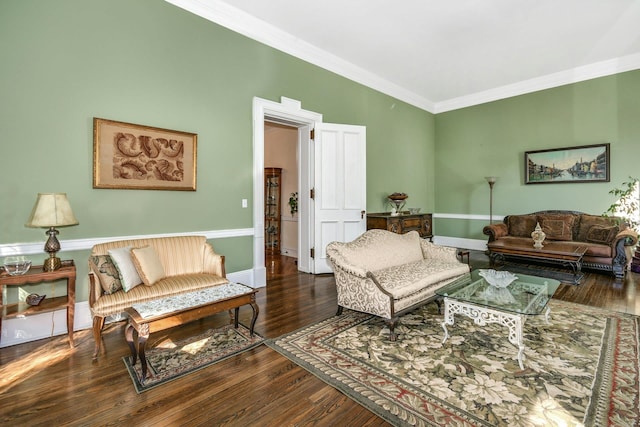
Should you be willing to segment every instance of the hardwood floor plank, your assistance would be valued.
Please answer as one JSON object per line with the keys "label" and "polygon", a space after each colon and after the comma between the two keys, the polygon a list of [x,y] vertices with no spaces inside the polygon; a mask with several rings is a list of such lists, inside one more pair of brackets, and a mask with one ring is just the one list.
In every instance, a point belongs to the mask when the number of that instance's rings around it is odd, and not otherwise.
{"label": "hardwood floor plank", "polygon": [[[76,348],[69,349],[65,335],[0,349],[0,425],[69,425],[73,426],[116,425],[148,426],[169,425],[192,426],[343,425],[346,419],[353,426],[389,426],[385,421],[276,352],[263,345],[182,378],[139,395],[135,391],[122,359],[130,354],[123,333],[124,323],[108,325],[104,335],[105,353],[96,361],[92,361],[93,339],[90,330],[76,332]],[[297,272],[295,263],[289,258],[268,263],[268,286],[256,294],[260,312],[255,331],[266,338],[273,338],[335,315],[337,306],[333,275],[310,275]],[[611,275],[586,271],[582,282],[579,286],[561,285],[553,298],[640,315],[639,287],[640,275],[630,272],[625,279],[616,282]],[[220,313],[214,316],[152,335],[148,345],[165,340],[179,340],[228,323],[228,313]],[[471,251],[471,264],[476,268],[487,268],[489,259],[480,251]],[[247,325],[251,317],[251,309],[241,308],[239,320]]]}

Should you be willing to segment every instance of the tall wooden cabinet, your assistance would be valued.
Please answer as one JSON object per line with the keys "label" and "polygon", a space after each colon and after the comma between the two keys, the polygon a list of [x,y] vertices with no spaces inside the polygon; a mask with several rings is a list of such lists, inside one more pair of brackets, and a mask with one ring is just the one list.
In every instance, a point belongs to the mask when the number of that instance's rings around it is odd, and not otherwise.
{"label": "tall wooden cabinet", "polygon": [[265,252],[268,254],[280,254],[281,232],[281,190],[282,184],[281,180],[282,168],[265,168],[264,174],[265,178],[265,194],[264,198],[265,204]]}

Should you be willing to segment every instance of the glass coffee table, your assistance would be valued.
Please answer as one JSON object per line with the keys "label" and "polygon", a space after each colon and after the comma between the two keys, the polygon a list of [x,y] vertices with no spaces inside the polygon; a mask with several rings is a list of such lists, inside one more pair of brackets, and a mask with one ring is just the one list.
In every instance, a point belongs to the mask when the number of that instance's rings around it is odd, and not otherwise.
{"label": "glass coffee table", "polygon": [[528,316],[544,315],[548,324],[550,309],[547,304],[561,283],[557,280],[541,277],[516,274],[518,278],[505,288],[498,288],[491,285],[478,273],[482,270],[475,270],[469,274],[439,289],[436,294],[444,298],[444,320],[442,324],[444,331],[443,344],[449,337],[447,325],[454,326],[454,314],[461,314],[470,318],[477,324],[482,326],[491,323],[497,323],[509,327],[509,341],[518,348],[517,358],[521,370],[523,367],[524,349],[522,329]]}

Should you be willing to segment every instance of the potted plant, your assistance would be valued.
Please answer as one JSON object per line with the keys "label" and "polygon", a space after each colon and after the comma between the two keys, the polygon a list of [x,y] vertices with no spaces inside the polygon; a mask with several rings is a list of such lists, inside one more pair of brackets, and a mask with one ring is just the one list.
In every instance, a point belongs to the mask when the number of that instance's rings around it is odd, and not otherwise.
{"label": "potted plant", "polygon": [[292,217],[298,210],[298,192],[292,192],[289,199],[288,203],[290,207],[290,212]]}
{"label": "potted plant", "polygon": [[[606,216],[617,216],[622,218],[628,227],[639,233],[640,231],[640,178],[629,177],[629,181],[623,182],[621,188],[615,188],[608,192],[615,196],[616,200],[607,210],[603,215]],[[636,248],[635,254],[632,258],[631,267],[632,271],[636,272],[640,272],[640,249]],[[633,248],[628,246],[627,254],[630,259],[633,252]]]}

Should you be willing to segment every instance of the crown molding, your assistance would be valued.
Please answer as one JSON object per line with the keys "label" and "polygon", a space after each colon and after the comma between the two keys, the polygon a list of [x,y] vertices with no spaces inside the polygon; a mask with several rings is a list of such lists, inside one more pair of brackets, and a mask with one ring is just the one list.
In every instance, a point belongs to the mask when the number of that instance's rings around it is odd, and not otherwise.
{"label": "crown molding", "polygon": [[434,103],[420,96],[415,93],[321,49],[248,14],[222,1],[214,0],[164,0],[167,2],[201,17],[259,42],[317,66],[424,110],[430,112],[434,111]]}
{"label": "crown molding", "polygon": [[436,114],[481,104],[552,88],[580,82],[633,70],[640,69],[640,54],[635,54],[591,64],[573,69],[531,79],[481,92],[436,103],[433,113]]}
{"label": "crown molding", "polygon": [[306,42],[220,0],[164,0],[169,3],[254,40],[303,60],[402,101],[431,113],[436,114],[477,105],[596,78],[633,70],[640,69],[640,53],[591,64],[573,69],[551,74],[488,90],[447,100],[436,102],[427,99],[410,90],[393,83],[347,61]]}

